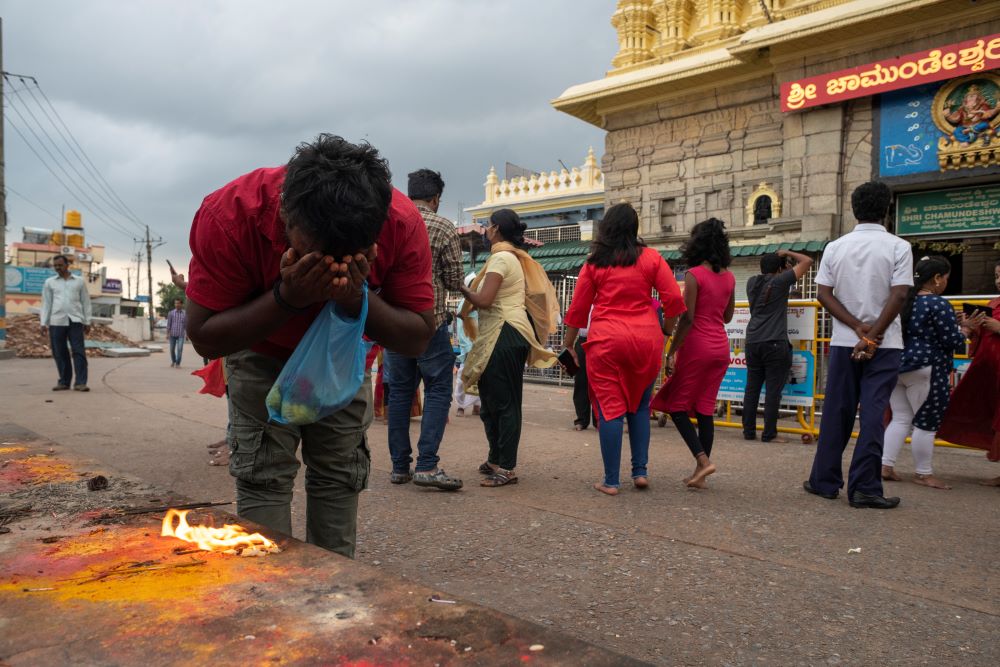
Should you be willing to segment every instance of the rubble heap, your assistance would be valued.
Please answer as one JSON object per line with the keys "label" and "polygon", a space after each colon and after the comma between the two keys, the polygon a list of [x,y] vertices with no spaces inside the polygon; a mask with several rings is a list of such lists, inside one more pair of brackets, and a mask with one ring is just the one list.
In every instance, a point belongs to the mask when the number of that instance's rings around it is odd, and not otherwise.
{"label": "rubble heap", "polygon": [[[18,358],[47,358],[52,356],[48,336],[42,333],[38,317],[34,315],[15,315],[7,317],[7,348],[14,349]],[[86,336],[87,340],[121,344],[130,347],[140,346],[104,324],[94,324]],[[87,348],[87,356],[101,356],[101,350],[97,348]]]}

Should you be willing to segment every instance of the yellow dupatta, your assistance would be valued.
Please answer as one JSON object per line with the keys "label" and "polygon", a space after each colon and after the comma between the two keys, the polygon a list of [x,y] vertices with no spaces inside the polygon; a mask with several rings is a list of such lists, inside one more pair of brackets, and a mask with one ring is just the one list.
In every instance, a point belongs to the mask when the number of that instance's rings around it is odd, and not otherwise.
{"label": "yellow dupatta", "polygon": [[[537,344],[544,347],[549,335],[557,331],[560,306],[554,287],[549,280],[545,271],[525,250],[519,248],[508,242],[504,241],[491,244],[491,254],[503,251],[510,252],[516,256],[521,266],[525,280],[525,306],[532,322]],[[465,316],[471,313],[473,306],[467,299],[460,313],[463,320],[463,327],[468,337],[474,341],[478,335],[478,329],[475,321]],[[471,285],[470,290],[476,291],[485,277],[486,269],[485,263]]]}

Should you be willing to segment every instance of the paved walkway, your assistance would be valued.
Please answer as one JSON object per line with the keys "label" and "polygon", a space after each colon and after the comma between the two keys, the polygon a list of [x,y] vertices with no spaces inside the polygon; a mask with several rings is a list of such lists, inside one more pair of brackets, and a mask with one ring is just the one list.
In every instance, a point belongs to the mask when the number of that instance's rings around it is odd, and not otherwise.
{"label": "paved walkway", "polygon": [[[605,497],[589,488],[601,471],[596,432],[573,432],[570,394],[566,389],[527,386],[519,485],[500,489],[480,489],[475,468],[484,459],[485,441],[479,420],[453,418],[442,446],[442,466],[466,479],[467,489],[455,494],[389,484],[385,427],[377,423],[369,434],[375,463],[369,491],[362,496],[359,559],[453,594],[659,664],[931,664],[994,665],[1000,663],[997,629],[1000,613],[1000,491],[975,484],[998,473],[979,451],[937,450],[935,470],[956,488],[944,492],[899,482],[888,489],[904,498],[900,509],[888,512],[851,509],[844,498],[833,502],[806,495],[800,487],[811,462],[812,446],[745,443],[735,431],[720,430],[715,460],[719,468],[708,491],[689,491],[678,481],[693,468],[689,454],[671,427],[653,430],[650,490]],[[14,422],[90,456],[195,500],[231,499],[233,485],[225,469],[209,467],[205,444],[222,438],[226,419],[223,401],[195,393],[201,381],[187,374],[195,368],[172,369],[164,355],[132,360],[92,359],[90,394],[50,392],[55,370],[50,360],[0,361],[0,421]],[[297,535],[301,537],[305,503],[294,505]],[[900,472],[912,471],[905,452]]]}

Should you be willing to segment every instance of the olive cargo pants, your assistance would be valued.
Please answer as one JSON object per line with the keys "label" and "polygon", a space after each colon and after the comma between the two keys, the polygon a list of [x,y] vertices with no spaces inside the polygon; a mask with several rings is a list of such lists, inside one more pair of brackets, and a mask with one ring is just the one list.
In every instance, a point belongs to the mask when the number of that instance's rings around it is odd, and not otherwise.
{"label": "olive cargo pants", "polygon": [[230,474],[236,479],[237,515],[288,535],[292,533],[290,509],[294,483],[300,464],[295,452],[302,441],[302,462],[306,464],[305,487],[307,497],[305,541],[352,558],[356,542],[358,495],[367,485],[371,461],[365,433],[373,418],[371,384],[367,376],[354,399],[347,407],[313,424],[302,426],[269,423],[265,399],[284,364],[282,360],[246,350],[226,357],[226,367],[232,416],[228,437],[230,452]]}

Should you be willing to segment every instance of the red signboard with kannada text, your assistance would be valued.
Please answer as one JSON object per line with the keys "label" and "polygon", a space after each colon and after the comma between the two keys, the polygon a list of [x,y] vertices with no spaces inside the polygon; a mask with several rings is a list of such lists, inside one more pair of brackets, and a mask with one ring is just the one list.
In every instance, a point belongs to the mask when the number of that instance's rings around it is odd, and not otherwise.
{"label": "red signboard with kannada text", "polygon": [[839,71],[781,84],[781,111],[786,112],[863,97],[983,71],[1000,67],[1000,33]]}

